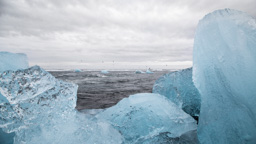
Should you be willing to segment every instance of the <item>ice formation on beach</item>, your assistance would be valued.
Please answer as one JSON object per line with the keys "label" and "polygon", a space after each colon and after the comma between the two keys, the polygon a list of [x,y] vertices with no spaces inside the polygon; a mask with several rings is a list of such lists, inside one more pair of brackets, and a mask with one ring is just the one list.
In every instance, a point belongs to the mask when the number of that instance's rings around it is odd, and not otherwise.
{"label": "ice formation on beach", "polygon": [[[24,70],[10,71],[5,71],[0,74],[0,91],[2,94],[1,98],[2,102],[0,105],[0,127],[6,132],[15,132],[15,139],[14,143],[98,143],[102,142],[109,143],[122,143],[122,136],[112,126],[107,123],[101,122],[94,122],[86,119],[86,117],[75,110],[76,103],[77,85],[61,81],[56,79],[50,74],[37,66],[35,66]],[[96,138],[101,136],[101,139]]]}
{"label": "ice formation on beach", "polygon": [[101,73],[103,74],[107,74],[110,73],[106,70],[102,70]]}
{"label": "ice formation on beach", "polygon": [[194,44],[193,61],[193,80],[201,95],[201,109],[199,121],[198,136],[200,143],[214,144],[219,143],[230,143],[235,144],[248,143],[256,143],[256,107],[255,109],[256,100],[256,23],[255,19],[243,12],[227,9],[215,11],[205,16],[199,23],[196,32]]}
{"label": "ice formation on beach", "polygon": [[200,103],[201,105],[200,95],[198,91],[194,85],[192,79],[192,68],[182,70],[168,73],[164,75],[157,80],[156,80],[154,85],[153,88],[153,93],[157,93],[165,96],[181,108],[187,113],[191,115],[192,116],[199,116],[200,110]]}
{"label": "ice formation on beach", "polygon": [[29,67],[28,60],[27,56],[25,54],[19,53],[0,52],[0,72],[2,72],[6,70],[10,70],[25,69]]}
{"label": "ice formation on beach", "polygon": [[[177,143],[183,141],[185,144],[185,141],[189,143],[196,143],[196,132],[197,125],[195,120],[189,115],[179,108],[173,103],[165,97],[158,94],[143,93],[129,96],[129,98],[125,98],[115,105],[96,115],[97,119],[106,120],[112,124],[123,135],[125,139],[125,143],[160,143],[164,141],[168,143]],[[182,136],[188,139],[182,139],[181,135]],[[189,136],[186,137],[186,132]]]}

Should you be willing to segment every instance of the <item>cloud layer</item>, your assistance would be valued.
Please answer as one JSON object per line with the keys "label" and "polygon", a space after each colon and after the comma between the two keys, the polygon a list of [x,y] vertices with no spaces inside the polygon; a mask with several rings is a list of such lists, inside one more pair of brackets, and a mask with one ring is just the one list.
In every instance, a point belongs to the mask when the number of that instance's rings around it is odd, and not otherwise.
{"label": "cloud layer", "polygon": [[213,1],[197,0],[182,1],[178,0],[171,1],[167,0],[74,0],[66,0],[0,0],[0,51],[5,51],[25,53],[28,55],[31,66],[36,64],[48,69],[76,68],[95,69],[140,69],[149,67],[154,68],[180,68],[192,66],[192,60],[193,38],[197,23],[204,15],[217,9],[230,8],[244,11],[256,18],[255,0],[246,0],[242,1],[238,0],[217,0]]}

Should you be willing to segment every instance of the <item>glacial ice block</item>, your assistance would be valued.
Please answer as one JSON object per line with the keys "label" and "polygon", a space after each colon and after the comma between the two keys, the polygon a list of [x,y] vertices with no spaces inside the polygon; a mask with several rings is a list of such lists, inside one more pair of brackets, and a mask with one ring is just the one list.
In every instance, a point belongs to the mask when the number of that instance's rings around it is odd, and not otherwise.
{"label": "glacial ice block", "polygon": [[201,95],[201,109],[199,121],[198,136],[200,143],[204,144],[227,143],[238,144],[245,143],[249,144],[256,143],[256,69],[256,20],[252,17],[243,12],[229,9],[215,11],[205,16],[199,23],[197,28],[194,42],[193,61],[193,80]]}
{"label": "glacial ice block", "polygon": [[181,108],[187,113],[191,115],[192,116],[199,116],[200,110],[201,101],[199,92],[198,91],[194,85],[192,79],[192,68],[188,68],[188,69],[181,70],[179,71],[171,72],[162,76],[157,80],[156,80],[154,85],[153,88],[153,93],[157,93],[165,96]]}
{"label": "glacial ice block", "polygon": [[[179,108],[173,103],[165,97],[158,94],[141,93],[129,96],[129,98],[125,98],[115,105],[96,115],[97,118],[101,120],[105,120],[109,122],[122,134],[125,139],[125,143],[151,143],[149,142],[158,143],[164,141],[172,142],[180,140],[180,136],[185,133],[191,131],[195,131],[197,127],[196,121],[189,115]],[[191,140],[190,143],[194,143]]]}
{"label": "glacial ice block", "polygon": [[[76,103],[77,85],[55,79],[53,76],[44,70],[37,66],[35,66],[24,70],[20,69],[16,71],[5,71],[0,74],[0,92],[2,93],[0,107],[0,127],[5,132],[15,132],[15,139],[14,143],[18,144],[23,143],[31,144],[36,143],[61,143],[65,144],[72,143],[122,143],[122,137],[119,132],[114,129],[111,125],[103,122],[93,122],[86,118],[85,115],[81,114],[75,110]],[[101,140],[97,138],[101,136]]]}
{"label": "glacial ice block", "polygon": [[10,70],[25,69],[29,67],[27,57],[25,54],[19,53],[0,52],[0,72],[2,72],[6,70]]}

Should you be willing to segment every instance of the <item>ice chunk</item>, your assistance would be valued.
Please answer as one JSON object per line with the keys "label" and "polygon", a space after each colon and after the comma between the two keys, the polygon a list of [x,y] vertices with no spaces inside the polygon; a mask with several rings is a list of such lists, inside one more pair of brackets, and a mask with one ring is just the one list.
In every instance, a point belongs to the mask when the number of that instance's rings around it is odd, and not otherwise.
{"label": "ice chunk", "polygon": [[215,11],[205,16],[199,23],[196,32],[194,44],[193,61],[193,80],[201,95],[201,109],[199,121],[198,135],[200,143],[230,143],[234,144],[249,143],[256,143],[256,88],[256,20],[250,16],[243,12],[229,9]]}
{"label": "ice chunk", "polygon": [[135,73],[137,74],[139,74],[146,73],[140,70],[136,70]]}
{"label": "ice chunk", "polygon": [[200,106],[201,102],[200,95],[198,91],[195,87],[192,80],[192,68],[182,70],[173,72],[164,75],[157,80],[156,81],[153,87],[153,93],[157,93],[165,96],[181,108],[187,113],[191,115],[192,116],[199,116],[200,110]]}
{"label": "ice chunk", "polygon": [[[0,126],[4,132],[15,132],[15,139],[14,143],[89,143],[122,143],[122,137],[119,132],[114,129],[111,125],[103,122],[93,122],[89,120],[84,115],[82,115],[75,110],[76,103],[77,85],[61,81],[56,79],[50,74],[37,66],[35,66],[24,70],[10,71],[6,71],[0,74],[0,91],[2,94],[0,108]],[[101,136],[101,140],[97,138]]]}
{"label": "ice chunk", "polygon": [[148,74],[153,74],[153,72],[148,69],[146,72]]}
{"label": "ice chunk", "polygon": [[110,73],[106,70],[102,70],[101,73],[106,74]]}
{"label": "ice chunk", "polygon": [[0,52],[0,72],[2,72],[6,70],[10,70],[25,69],[29,67],[27,57],[25,54],[19,53]]}
{"label": "ice chunk", "polygon": [[77,85],[57,80],[51,75],[47,72],[37,66],[35,66],[28,69],[23,70],[11,71],[6,71],[0,74],[0,91],[4,97],[8,100],[9,103],[3,103],[3,106],[1,106],[1,116],[6,116],[1,121],[0,127],[6,128],[10,132],[15,131],[23,127],[29,127],[30,124],[34,124],[36,122],[44,120],[45,122],[49,121],[48,115],[55,115],[62,114],[60,111],[68,112],[73,110],[76,105],[76,99]]}
{"label": "ice chunk", "polygon": [[128,98],[125,98],[116,105],[107,109],[95,116],[99,119],[106,120],[110,122],[117,130],[119,130],[126,140],[125,143],[149,143],[153,141],[157,143],[162,141],[163,139],[169,142],[179,138],[183,134],[190,131],[196,130],[197,126],[196,121],[189,115],[179,108],[173,103],[165,97],[158,94],[141,93],[143,94],[132,95]]}
{"label": "ice chunk", "polygon": [[75,69],[74,72],[82,72],[82,70],[80,69]]}

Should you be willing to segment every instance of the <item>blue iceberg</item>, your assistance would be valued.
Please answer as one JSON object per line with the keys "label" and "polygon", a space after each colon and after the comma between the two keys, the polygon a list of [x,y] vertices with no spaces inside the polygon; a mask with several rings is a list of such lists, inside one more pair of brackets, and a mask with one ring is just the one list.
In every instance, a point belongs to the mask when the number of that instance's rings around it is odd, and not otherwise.
{"label": "blue iceberg", "polygon": [[201,95],[201,109],[199,121],[198,136],[200,143],[226,143],[239,144],[244,143],[251,144],[256,143],[256,110],[255,106],[256,102],[256,26],[256,20],[252,17],[243,12],[229,9],[215,11],[205,16],[199,23],[197,28],[194,42],[193,63],[193,79],[195,84]]}
{"label": "blue iceberg", "polygon": [[[0,74],[0,92],[2,93],[1,97],[0,112],[0,126],[4,132],[15,132],[15,136],[14,143],[90,143],[122,143],[123,139],[120,133],[107,123],[94,121],[90,121],[85,115],[80,113],[75,110],[77,89],[79,87],[75,84],[69,83],[55,79],[52,75],[37,66],[35,66],[24,70],[10,71],[12,70],[5,71]],[[101,140],[97,138],[101,136]]]}
{"label": "blue iceberg", "polygon": [[187,68],[189,69],[186,69],[169,73],[162,76],[157,80],[156,80],[154,85],[153,88],[153,93],[157,93],[165,96],[181,108],[187,113],[191,115],[191,116],[198,117],[200,112],[200,108],[201,102],[200,95],[198,91],[194,85],[192,79],[192,68]]}
{"label": "blue iceberg", "polygon": [[101,73],[103,74],[107,74],[110,73],[106,70],[102,70]]}
{"label": "blue iceberg", "polygon": [[[0,73],[7,70],[12,70],[25,69],[29,67],[28,60],[27,56],[25,54],[19,53],[1,52],[0,53]],[[13,141],[14,133],[5,133],[0,127],[0,143],[3,144],[9,144],[13,143]],[[8,101],[5,97],[1,95],[1,91],[0,94],[0,106],[4,104],[2,103],[8,102]],[[5,118],[5,116],[1,115],[0,114],[0,118]]]}
{"label": "blue iceberg", "polygon": [[125,140],[125,143],[160,143],[164,141],[171,143],[173,142],[178,143],[182,141],[182,137],[188,133],[191,137],[186,140],[190,143],[196,143],[196,133],[197,125],[195,120],[189,115],[179,108],[173,103],[165,97],[158,94],[143,93],[129,96],[129,98],[125,98],[116,105],[105,110],[95,116],[100,120],[107,121],[113,125],[123,136]]}
{"label": "blue iceberg", "polygon": [[29,67],[28,60],[27,56],[25,54],[19,53],[0,52],[0,72],[7,71],[5,70],[10,70],[25,69]]}

